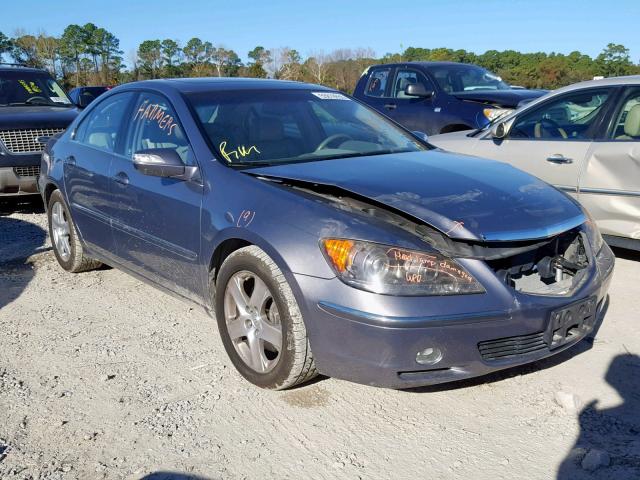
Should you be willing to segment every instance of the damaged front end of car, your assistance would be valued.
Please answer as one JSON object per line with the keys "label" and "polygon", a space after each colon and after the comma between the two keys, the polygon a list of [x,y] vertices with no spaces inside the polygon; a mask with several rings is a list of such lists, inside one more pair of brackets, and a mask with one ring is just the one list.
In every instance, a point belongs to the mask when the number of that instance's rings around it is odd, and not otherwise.
{"label": "damaged front end of car", "polygon": [[[336,186],[313,183],[290,179],[260,176],[261,179],[327,203],[341,210],[365,219],[374,219],[401,229],[415,236],[432,247],[435,251],[449,258],[483,260],[502,283],[518,292],[531,295],[558,296],[570,296],[587,280],[591,265],[596,264],[604,243],[595,225],[587,215],[587,222],[545,238],[502,241],[481,241],[453,238],[441,231],[395,208]],[[598,270],[607,276],[613,267],[612,257],[601,261]]]}

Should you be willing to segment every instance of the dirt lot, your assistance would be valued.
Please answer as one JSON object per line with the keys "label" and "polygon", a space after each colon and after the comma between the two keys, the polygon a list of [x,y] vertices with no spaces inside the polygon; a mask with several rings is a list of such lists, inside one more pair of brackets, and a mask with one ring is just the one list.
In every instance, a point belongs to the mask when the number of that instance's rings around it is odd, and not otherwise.
{"label": "dirt lot", "polygon": [[[456,385],[407,391],[377,389],[328,378],[289,392],[266,392],[249,385],[234,371],[217,336],[215,322],[205,314],[112,268],[73,276],[62,271],[54,259],[46,233],[46,218],[36,204],[9,204],[0,218],[0,479],[321,478],[550,479],[640,479],[640,256],[619,251],[608,314],[594,345],[584,342],[560,358]],[[177,472],[183,477],[160,473]]]}

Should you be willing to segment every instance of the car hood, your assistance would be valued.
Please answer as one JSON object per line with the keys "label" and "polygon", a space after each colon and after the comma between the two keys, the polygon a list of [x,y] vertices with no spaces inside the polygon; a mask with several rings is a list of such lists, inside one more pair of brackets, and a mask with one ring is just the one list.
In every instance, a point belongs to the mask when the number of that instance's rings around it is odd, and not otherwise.
{"label": "car hood", "polygon": [[68,107],[44,106],[0,106],[0,130],[28,129],[43,128],[65,128],[75,119],[79,112],[76,108]]}
{"label": "car hood", "polygon": [[513,90],[481,90],[452,93],[452,95],[461,100],[477,102],[490,104],[508,108],[516,108],[521,101],[526,100],[531,100],[539,97],[547,93],[547,91],[541,90],[511,89]]}
{"label": "car hood", "polygon": [[538,179],[507,164],[473,157],[437,151],[428,151],[320,161],[255,168],[246,170],[249,174],[315,184],[330,185],[400,211],[434,227],[451,238],[478,241],[508,241],[547,238],[583,223],[586,219],[580,207],[565,194]]}

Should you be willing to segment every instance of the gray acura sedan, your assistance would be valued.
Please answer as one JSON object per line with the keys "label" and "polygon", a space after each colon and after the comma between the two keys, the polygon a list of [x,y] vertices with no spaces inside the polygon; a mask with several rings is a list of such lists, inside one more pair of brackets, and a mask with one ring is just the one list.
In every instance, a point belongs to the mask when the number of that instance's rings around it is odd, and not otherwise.
{"label": "gray acura sedan", "polygon": [[250,79],[189,79],[139,82],[115,88],[92,103],[64,134],[50,141],[43,156],[40,187],[48,212],[50,233],[57,261],[66,271],[81,272],[106,262],[162,289],[203,306],[215,315],[224,347],[237,370],[251,382],[265,388],[282,389],[310,380],[317,372],[366,384],[402,388],[457,380],[532,361],[558,353],[593,333],[601,320],[615,258],[590,219],[573,199],[538,179],[505,164],[440,152],[369,108],[336,91],[310,84]]}

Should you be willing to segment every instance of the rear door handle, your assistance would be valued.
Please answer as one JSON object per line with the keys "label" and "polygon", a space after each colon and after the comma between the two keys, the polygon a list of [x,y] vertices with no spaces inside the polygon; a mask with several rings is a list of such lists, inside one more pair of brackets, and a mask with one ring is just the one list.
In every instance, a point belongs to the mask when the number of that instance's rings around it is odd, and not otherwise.
{"label": "rear door handle", "polygon": [[66,158],[64,163],[70,165],[76,165],[76,160],[74,156],[72,155],[71,155],[67,157]]}
{"label": "rear door handle", "polygon": [[550,156],[545,159],[549,162],[559,164],[569,164],[573,163],[573,160],[564,156],[561,154],[555,154]]}
{"label": "rear door handle", "polygon": [[385,106],[383,107],[388,110],[393,110],[397,108],[397,105],[392,103],[391,103],[383,105]]}
{"label": "rear door handle", "polygon": [[120,172],[115,175],[114,180],[118,183],[125,186],[129,184],[129,179],[128,175],[124,172]]}

